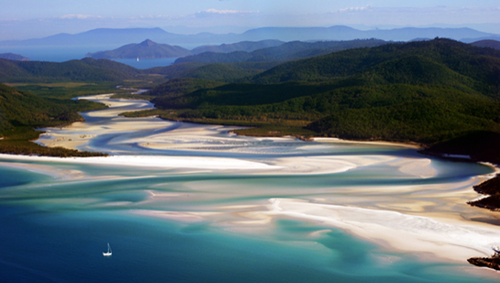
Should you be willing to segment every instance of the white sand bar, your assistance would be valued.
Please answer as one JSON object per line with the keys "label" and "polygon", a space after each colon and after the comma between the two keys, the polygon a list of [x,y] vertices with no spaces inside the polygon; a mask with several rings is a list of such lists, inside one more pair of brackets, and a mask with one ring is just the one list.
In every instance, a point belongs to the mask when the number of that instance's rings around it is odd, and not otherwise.
{"label": "white sand bar", "polygon": [[130,156],[120,155],[105,157],[65,158],[38,156],[25,156],[0,154],[0,159],[11,160],[18,160],[48,162],[67,163],[88,164],[138,167],[161,168],[169,169],[176,168],[204,169],[221,170],[267,170],[280,169],[280,167],[269,165],[262,163],[230,158],[198,157],[155,156]]}
{"label": "white sand bar", "polygon": [[500,230],[495,227],[460,223],[446,223],[425,217],[408,215],[392,211],[367,209],[363,208],[311,203],[298,200],[284,199],[271,199],[268,214],[278,216],[286,216],[306,220],[320,222],[343,229],[373,242],[377,242],[395,249],[411,252],[430,253],[438,257],[456,261],[462,261],[467,258],[482,255],[487,256],[491,254],[491,247],[500,244]]}

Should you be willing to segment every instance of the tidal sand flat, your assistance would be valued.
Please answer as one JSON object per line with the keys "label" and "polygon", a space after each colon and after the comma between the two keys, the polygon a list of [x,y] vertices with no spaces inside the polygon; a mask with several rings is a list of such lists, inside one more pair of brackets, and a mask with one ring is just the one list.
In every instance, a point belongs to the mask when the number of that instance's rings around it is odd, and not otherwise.
{"label": "tidal sand flat", "polygon": [[[233,127],[172,122],[153,118],[126,118],[117,116],[121,112],[150,108],[150,104],[143,101],[114,100],[106,96],[89,97],[107,104],[109,109],[85,113],[86,122],[55,129],[48,129],[38,142],[48,146],[57,146],[112,153],[110,157],[68,159],[1,155],[0,219],[3,228],[0,232],[0,270],[14,280],[87,282],[91,280],[115,279],[124,282],[150,281],[287,282],[426,282],[498,282],[495,272],[470,266],[466,261],[471,256],[490,255],[491,246],[500,245],[499,219],[494,213],[466,205],[467,201],[478,197],[471,187],[495,172],[493,167],[477,164],[445,161],[419,155],[413,147],[389,144],[355,143],[332,140],[301,141],[290,138],[264,138],[242,137],[229,133]],[[114,249],[112,258],[103,258],[102,254],[108,241]]]}

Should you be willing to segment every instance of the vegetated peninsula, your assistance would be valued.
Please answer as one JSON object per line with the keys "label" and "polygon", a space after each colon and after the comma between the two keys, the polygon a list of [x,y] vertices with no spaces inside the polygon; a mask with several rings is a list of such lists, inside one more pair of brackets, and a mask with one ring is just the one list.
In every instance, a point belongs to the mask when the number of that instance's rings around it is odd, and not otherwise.
{"label": "vegetated peninsula", "polygon": [[[478,132],[471,132],[457,138],[438,143],[421,151],[424,154],[426,154],[454,160],[459,160],[477,162],[487,162],[493,164],[500,165],[500,137],[500,133],[494,132],[476,131]],[[500,174],[495,177],[474,187],[474,190],[485,197],[467,203],[470,205],[496,211],[500,210]]]}
{"label": "vegetated peninsula", "polygon": [[104,108],[104,105],[81,100],[75,100],[45,99],[32,94],[19,91],[16,89],[0,83],[0,153],[15,154],[55,156],[65,157],[74,156],[99,156],[108,155],[102,153],[84,152],[62,148],[47,148],[31,142],[30,141],[38,138],[40,132],[35,130],[35,128],[54,126],[61,126],[84,120],[77,112]]}
{"label": "vegetated peninsula", "polygon": [[129,44],[121,47],[114,50],[106,51],[101,51],[93,53],[89,53],[85,56],[91,57],[95,59],[115,59],[138,58],[172,58],[183,57],[192,53],[188,50],[179,46],[173,46],[166,44],[159,44],[148,39],[138,44]]}
{"label": "vegetated peninsula", "polygon": [[18,54],[10,53],[2,53],[1,55],[0,53],[0,58],[11,60],[22,61],[30,61],[30,59]]}
{"label": "vegetated peninsula", "polygon": [[90,81],[94,82],[107,81],[121,81],[133,78],[142,72],[127,65],[108,60],[97,60],[90,58],[86,58],[81,60],[73,60],[61,63],[37,61],[16,61],[0,59],[0,82],[52,82],[57,81],[86,82]]}

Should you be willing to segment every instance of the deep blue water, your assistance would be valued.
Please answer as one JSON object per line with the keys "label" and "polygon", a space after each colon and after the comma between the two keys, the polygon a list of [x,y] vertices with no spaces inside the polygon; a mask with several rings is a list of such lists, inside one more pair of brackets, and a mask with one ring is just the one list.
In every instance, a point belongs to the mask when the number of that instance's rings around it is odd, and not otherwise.
{"label": "deep blue water", "polygon": [[[79,60],[85,58],[87,53],[114,49],[120,46],[100,46],[98,47],[10,47],[0,47],[0,53],[13,53],[21,55],[28,58],[33,61],[65,62],[71,60]],[[140,59],[138,62],[136,58],[132,59],[115,59],[115,61],[131,66],[138,69],[146,69],[156,67],[162,67],[172,65],[177,58]]]}
{"label": "deep blue water", "polygon": [[[473,282],[477,279],[460,274],[442,273],[438,268],[446,268],[447,264],[420,263],[408,258],[401,259],[395,264],[381,264],[371,255],[380,254],[376,247],[358,240],[334,229],[316,241],[317,248],[301,241],[304,233],[324,228],[296,221],[283,220],[277,223],[277,235],[268,239],[217,232],[203,223],[182,225],[100,212],[84,213],[74,212],[70,213],[38,211],[23,207],[1,207],[0,213],[2,228],[0,235],[0,272],[4,282],[245,282],[459,282]],[[106,242],[112,243],[113,253],[112,257],[102,257],[101,252],[106,250]],[[389,258],[392,254],[383,254]]]}
{"label": "deep blue water", "polygon": [[119,62],[133,67],[137,69],[147,69],[155,67],[163,67],[167,66],[172,65],[177,58],[162,58],[148,59],[144,59],[140,58],[138,62],[136,58],[134,59],[113,59],[113,61]]}
{"label": "deep blue water", "polygon": [[[276,219],[273,231],[255,234],[233,232],[209,222],[178,222],[130,214],[129,209],[152,209],[152,204],[144,206],[142,190],[160,185],[167,191],[176,191],[174,184],[205,181],[214,182],[240,182],[261,187],[260,183],[270,186],[280,185],[285,192],[291,188],[290,184],[300,187],[305,185],[296,182],[314,183],[318,176],[288,178],[272,177],[267,178],[217,175],[185,176],[166,175],[134,180],[109,180],[93,182],[54,182],[50,177],[22,170],[0,167],[0,272],[3,282],[329,282],[467,282],[489,281],[457,272],[458,265],[418,261],[410,255],[385,252],[372,244],[359,240],[337,229],[317,224],[285,219]],[[215,202],[206,200],[205,204],[231,204],[255,199],[260,197],[248,197],[244,200],[217,197]],[[81,169],[88,173],[104,173],[101,166],[65,165],[67,169]],[[166,204],[168,209],[177,210],[197,204],[193,201]],[[144,172],[117,169],[106,173],[123,176],[140,175]],[[114,252],[110,258],[101,256],[109,241]],[[99,206],[99,204],[128,201],[128,205],[115,207]],[[346,172],[339,177],[339,182],[357,178]],[[326,175],[317,180],[317,186],[334,179]],[[322,230],[327,231],[311,239],[310,233]],[[257,195],[267,197],[264,190]]]}
{"label": "deep blue water", "polygon": [[49,46],[45,47],[0,47],[0,53],[13,53],[21,55],[28,58],[33,61],[65,62],[71,60],[79,60],[85,58],[86,54],[90,52],[113,49],[118,47],[109,46],[89,47],[58,47]]}

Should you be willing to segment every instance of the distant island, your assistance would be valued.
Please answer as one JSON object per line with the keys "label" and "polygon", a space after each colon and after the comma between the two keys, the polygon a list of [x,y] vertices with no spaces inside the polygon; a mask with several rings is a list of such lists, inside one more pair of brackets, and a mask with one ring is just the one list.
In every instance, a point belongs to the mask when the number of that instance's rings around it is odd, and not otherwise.
{"label": "distant island", "polygon": [[129,59],[142,58],[146,59],[159,58],[174,58],[183,57],[191,55],[195,55],[207,52],[217,53],[244,52],[251,52],[260,49],[279,46],[285,43],[278,40],[246,41],[231,44],[213,45],[205,45],[197,47],[192,50],[185,49],[179,46],[174,46],[166,44],[160,44],[147,39],[138,44],[128,44],[113,50],[105,51],[101,51],[93,53],[89,53],[85,56],[97,59]]}
{"label": "distant island", "polygon": [[85,56],[90,57],[97,59],[116,59],[139,58],[144,58],[148,59],[155,58],[174,58],[186,56],[192,53],[188,50],[179,46],[173,46],[166,44],[159,44],[148,39],[138,44],[130,44],[126,45],[114,50],[106,51],[101,51],[93,53],[89,53]]}
{"label": "distant island", "polygon": [[30,61],[30,59],[25,57],[24,56],[12,53],[2,53],[1,55],[0,53],[0,58],[11,60],[20,61]]}

